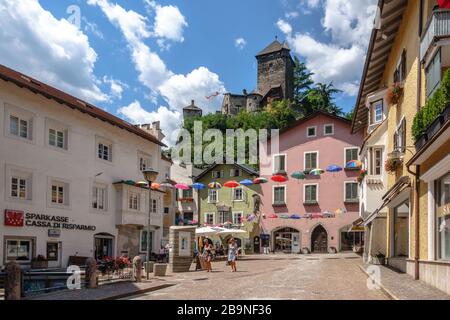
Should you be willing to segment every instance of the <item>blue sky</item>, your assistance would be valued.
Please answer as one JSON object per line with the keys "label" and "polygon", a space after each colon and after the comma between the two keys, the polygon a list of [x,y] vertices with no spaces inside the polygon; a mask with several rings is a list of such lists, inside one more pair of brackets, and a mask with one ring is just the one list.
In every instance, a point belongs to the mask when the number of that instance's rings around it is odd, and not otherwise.
{"label": "blue sky", "polygon": [[173,142],[176,136],[174,132],[181,120],[181,109],[193,99],[208,112],[216,111],[221,103],[221,97],[208,102],[204,97],[217,91],[240,93],[243,88],[253,90],[256,85],[256,67],[255,54],[273,41],[275,36],[288,42],[293,52],[315,73],[314,80],[322,82],[334,82],[335,86],[345,91],[337,98],[337,103],[347,111],[353,107],[377,1],[373,0],[233,0],[222,1],[202,0],[189,1],[175,0],[57,0],[3,0],[0,9],[0,63],[42,80],[89,101],[133,123],[161,121],[168,137],[166,142]]}

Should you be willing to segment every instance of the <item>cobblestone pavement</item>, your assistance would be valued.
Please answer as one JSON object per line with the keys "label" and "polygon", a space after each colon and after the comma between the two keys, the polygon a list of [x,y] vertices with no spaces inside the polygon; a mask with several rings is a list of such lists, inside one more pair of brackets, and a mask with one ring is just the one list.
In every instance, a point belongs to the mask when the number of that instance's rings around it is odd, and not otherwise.
{"label": "cobblestone pavement", "polygon": [[388,298],[381,290],[368,290],[367,285],[367,277],[359,268],[360,259],[350,256],[330,256],[312,256],[297,258],[299,256],[283,257],[268,256],[252,257],[246,257],[245,260],[238,261],[238,273],[231,273],[229,267],[225,267],[225,262],[213,262],[213,273],[208,273],[204,271],[168,275],[165,280],[176,285],[172,287],[128,298],[138,300],[197,299],[276,299],[319,300],[327,299],[338,300],[383,300]]}

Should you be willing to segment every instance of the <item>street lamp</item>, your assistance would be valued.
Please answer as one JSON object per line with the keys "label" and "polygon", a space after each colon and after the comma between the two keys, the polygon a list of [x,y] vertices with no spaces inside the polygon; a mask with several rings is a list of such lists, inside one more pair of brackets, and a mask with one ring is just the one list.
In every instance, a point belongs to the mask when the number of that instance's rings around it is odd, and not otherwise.
{"label": "street lamp", "polygon": [[146,273],[146,277],[148,281],[149,279],[149,266],[151,253],[150,242],[150,232],[151,218],[152,206],[151,191],[152,183],[157,179],[158,173],[157,171],[151,168],[147,169],[142,171],[142,172],[146,181],[148,182],[149,186],[149,210],[148,214],[147,235],[147,258]]}

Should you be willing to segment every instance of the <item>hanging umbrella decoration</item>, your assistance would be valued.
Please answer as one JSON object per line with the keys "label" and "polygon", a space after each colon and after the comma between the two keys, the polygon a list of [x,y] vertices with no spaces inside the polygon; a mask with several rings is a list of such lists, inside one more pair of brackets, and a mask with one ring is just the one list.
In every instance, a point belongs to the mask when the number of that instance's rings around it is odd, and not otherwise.
{"label": "hanging umbrella decoration", "polygon": [[167,189],[174,189],[174,185],[168,182],[165,182],[160,184],[160,188]]}
{"label": "hanging umbrella decoration", "polygon": [[191,188],[197,190],[202,190],[206,188],[206,186],[204,184],[200,183],[195,183],[191,185]]}
{"label": "hanging umbrella decoration", "polygon": [[293,178],[298,180],[302,180],[306,179],[306,177],[305,173],[301,171],[296,171],[298,172],[294,172],[291,176]]}
{"label": "hanging umbrella decoration", "polygon": [[238,187],[240,184],[236,181],[229,181],[224,184],[225,187],[233,189],[234,188]]}
{"label": "hanging umbrella decoration", "polygon": [[269,182],[268,179],[261,177],[257,177],[259,178],[254,179],[253,183],[256,184],[264,184]]}
{"label": "hanging umbrella decoration", "polygon": [[302,218],[297,214],[294,214],[289,217],[294,220],[298,220]]}
{"label": "hanging umbrella decoration", "polygon": [[290,216],[286,214],[284,214],[280,215],[280,218],[283,219],[289,219],[290,217]]}
{"label": "hanging umbrella decoration", "polygon": [[311,170],[309,174],[314,176],[318,176],[322,175],[325,171],[321,169],[317,168],[319,169],[315,169]]}
{"label": "hanging umbrella decoration", "polygon": [[189,190],[190,188],[187,184],[179,183],[175,185],[175,188],[181,190]]}
{"label": "hanging umbrella decoration", "polygon": [[438,0],[439,9],[440,8],[450,8],[450,0]]}
{"label": "hanging umbrella decoration", "polygon": [[239,182],[241,184],[239,185],[247,186],[247,187],[252,185],[254,184],[253,181],[247,179]]}
{"label": "hanging umbrella decoration", "polygon": [[361,161],[355,160],[351,160],[353,161],[349,161],[346,165],[346,168],[351,169],[360,169],[363,165]]}
{"label": "hanging umbrella decoration", "polygon": [[271,180],[278,183],[282,183],[287,181],[288,180],[287,177],[280,175],[275,175],[271,177]]}
{"label": "hanging umbrella decoration", "polygon": [[342,171],[343,169],[342,167],[335,165],[331,165],[327,167],[326,171],[329,172],[333,173]]}
{"label": "hanging umbrella decoration", "polygon": [[159,190],[161,188],[161,184],[153,182],[151,186],[153,190]]}
{"label": "hanging umbrella decoration", "polygon": [[275,214],[272,214],[267,217],[270,219],[276,219],[279,217]]}
{"label": "hanging umbrella decoration", "polygon": [[208,188],[211,189],[215,190],[223,188],[222,187],[222,185],[218,182],[212,182],[208,184]]}

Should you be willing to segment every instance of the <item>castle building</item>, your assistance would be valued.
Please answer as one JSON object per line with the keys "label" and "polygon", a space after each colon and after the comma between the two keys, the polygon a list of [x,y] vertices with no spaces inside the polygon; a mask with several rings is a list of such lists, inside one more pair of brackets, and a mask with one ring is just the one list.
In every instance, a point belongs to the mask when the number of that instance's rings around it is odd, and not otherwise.
{"label": "castle building", "polygon": [[249,94],[245,89],[242,94],[225,93],[221,109],[223,114],[232,115],[236,115],[243,110],[253,112],[261,110],[271,102],[286,99],[293,99],[294,91],[294,62],[291,56],[289,47],[286,42],[280,43],[277,39],[256,55],[258,65],[257,80],[257,88]]}
{"label": "castle building", "polygon": [[201,117],[203,112],[202,113],[202,109],[196,106],[194,100],[192,100],[190,105],[183,108],[183,115],[184,119],[186,119],[192,117]]}

